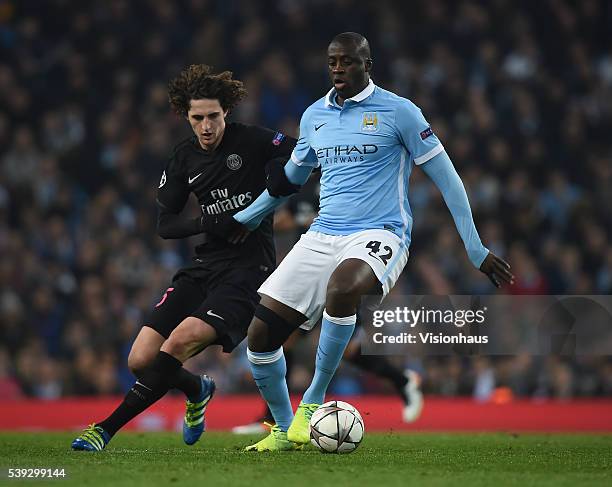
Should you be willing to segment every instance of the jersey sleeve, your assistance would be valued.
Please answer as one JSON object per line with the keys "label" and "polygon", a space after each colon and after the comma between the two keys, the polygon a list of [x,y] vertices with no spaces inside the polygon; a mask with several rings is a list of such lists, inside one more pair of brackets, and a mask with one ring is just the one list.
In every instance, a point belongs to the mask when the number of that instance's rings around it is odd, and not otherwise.
{"label": "jersey sleeve", "polygon": [[310,129],[312,125],[310,122],[310,118],[307,110],[302,116],[300,123],[300,131],[297,143],[291,155],[291,159],[296,165],[301,166],[318,167],[319,165],[318,159],[316,153],[310,143],[311,131]]}
{"label": "jersey sleeve", "polygon": [[401,142],[411,155],[415,163],[419,165],[424,163],[443,151],[444,147],[435,134],[419,108],[408,100],[402,100],[396,112],[396,124]]}
{"label": "jersey sleeve", "polygon": [[157,195],[157,202],[159,206],[172,213],[180,213],[186,204],[190,192],[184,172],[182,171],[175,153],[168,162],[162,174],[158,188]]}

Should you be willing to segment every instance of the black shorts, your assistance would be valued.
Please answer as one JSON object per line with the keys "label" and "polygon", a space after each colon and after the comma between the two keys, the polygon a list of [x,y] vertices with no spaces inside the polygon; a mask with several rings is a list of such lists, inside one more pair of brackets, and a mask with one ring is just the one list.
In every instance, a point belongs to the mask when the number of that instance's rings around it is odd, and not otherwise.
{"label": "black shorts", "polygon": [[213,343],[222,345],[224,352],[229,353],[245,338],[256,307],[260,299],[257,290],[270,273],[257,267],[219,270],[208,270],[195,266],[182,269],[174,276],[172,283],[155,306],[146,324],[167,338],[176,327],[186,318],[192,316],[203,320],[217,331],[218,339]]}

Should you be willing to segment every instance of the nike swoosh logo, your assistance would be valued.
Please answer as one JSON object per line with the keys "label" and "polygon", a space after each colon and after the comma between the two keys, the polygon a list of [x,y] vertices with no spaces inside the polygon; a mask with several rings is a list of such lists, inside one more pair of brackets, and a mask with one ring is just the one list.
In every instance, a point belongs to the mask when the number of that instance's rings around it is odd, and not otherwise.
{"label": "nike swoosh logo", "polygon": [[188,179],[188,184],[191,184],[200,177],[203,173],[202,172],[191,178],[190,176]]}
{"label": "nike swoosh logo", "polygon": [[139,385],[146,389],[150,391],[152,391],[152,389],[150,388],[138,381],[136,381],[135,384],[138,385]]}
{"label": "nike swoosh logo", "polygon": [[323,126],[327,124],[325,123],[321,124],[319,126],[315,125],[315,131],[317,131]]}
{"label": "nike swoosh logo", "polygon": [[223,317],[215,313],[210,310],[208,310],[206,314],[210,316],[218,318],[224,321],[225,321]]}

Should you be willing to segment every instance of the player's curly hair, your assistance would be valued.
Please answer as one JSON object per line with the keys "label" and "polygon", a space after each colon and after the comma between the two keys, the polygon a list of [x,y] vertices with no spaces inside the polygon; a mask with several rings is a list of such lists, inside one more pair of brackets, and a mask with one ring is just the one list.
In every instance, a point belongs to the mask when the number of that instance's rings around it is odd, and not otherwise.
{"label": "player's curly hair", "polygon": [[191,99],[217,99],[224,111],[228,111],[235,107],[239,102],[247,96],[247,92],[241,81],[232,79],[233,73],[228,70],[217,74],[212,73],[212,67],[201,64],[191,65],[180,73],[177,77],[171,80],[168,85],[168,91],[169,101],[175,112],[181,116],[187,116]]}

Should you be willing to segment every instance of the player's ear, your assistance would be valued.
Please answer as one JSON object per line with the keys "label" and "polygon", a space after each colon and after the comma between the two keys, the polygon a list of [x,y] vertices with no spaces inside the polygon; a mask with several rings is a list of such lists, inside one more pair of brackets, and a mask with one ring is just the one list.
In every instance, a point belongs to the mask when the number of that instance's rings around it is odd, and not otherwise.
{"label": "player's ear", "polygon": [[368,58],[366,58],[365,63],[365,70],[366,72],[370,72],[372,67],[373,63],[372,59]]}

